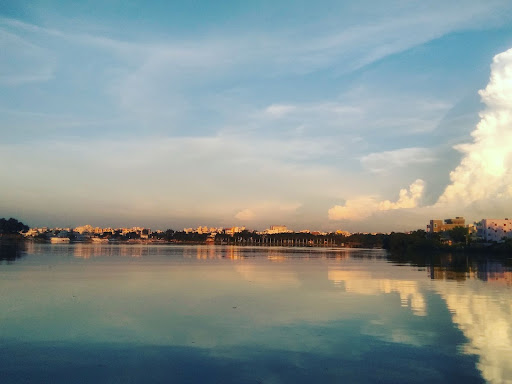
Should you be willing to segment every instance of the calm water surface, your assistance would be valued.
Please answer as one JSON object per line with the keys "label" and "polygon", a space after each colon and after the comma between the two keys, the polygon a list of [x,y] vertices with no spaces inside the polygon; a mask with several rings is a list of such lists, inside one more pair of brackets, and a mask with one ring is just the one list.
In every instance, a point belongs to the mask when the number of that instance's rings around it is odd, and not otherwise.
{"label": "calm water surface", "polygon": [[85,244],[65,245],[28,244],[22,250],[0,250],[0,339],[0,383],[119,383],[141,382],[190,383],[324,383],[353,382],[406,383],[479,382],[512,383],[512,267],[508,260],[494,261],[482,258],[418,256],[395,258],[380,250],[344,250],[284,248],[248,248],[200,246],[96,245]]}

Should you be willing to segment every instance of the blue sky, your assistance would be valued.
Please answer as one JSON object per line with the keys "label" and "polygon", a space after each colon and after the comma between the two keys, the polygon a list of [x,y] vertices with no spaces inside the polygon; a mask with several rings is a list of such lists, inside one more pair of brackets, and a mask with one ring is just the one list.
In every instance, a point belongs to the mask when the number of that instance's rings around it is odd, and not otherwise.
{"label": "blue sky", "polygon": [[[0,180],[0,216],[14,216],[31,225],[142,225],[165,229],[199,225],[220,226],[243,225],[260,230],[274,224],[285,224],[294,229],[313,228],[359,231],[383,231],[422,228],[428,219],[463,215],[473,220],[507,215],[512,196],[510,104],[492,104],[496,98],[512,99],[509,87],[512,61],[505,53],[492,70],[493,57],[512,48],[512,4],[508,1],[428,1],[307,2],[303,1],[150,2],[134,1],[72,2],[46,1],[30,2],[4,1],[0,6],[0,88]],[[484,139],[477,133],[480,119],[499,115],[500,119]],[[474,166],[498,152],[500,166]],[[491,71],[498,82],[484,101],[479,92],[492,84]]]}

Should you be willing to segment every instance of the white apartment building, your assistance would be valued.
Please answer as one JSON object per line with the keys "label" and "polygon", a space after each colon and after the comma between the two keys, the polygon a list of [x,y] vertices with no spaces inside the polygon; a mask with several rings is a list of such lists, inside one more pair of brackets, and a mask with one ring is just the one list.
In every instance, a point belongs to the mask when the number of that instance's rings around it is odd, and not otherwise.
{"label": "white apartment building", "polygon": [[503,219],[483,219],[476,224],[477,230],[477,236],[487,241],[494,241],[499,242],[503,241],[503,238],[512,238],[512,220],[507,218]]}

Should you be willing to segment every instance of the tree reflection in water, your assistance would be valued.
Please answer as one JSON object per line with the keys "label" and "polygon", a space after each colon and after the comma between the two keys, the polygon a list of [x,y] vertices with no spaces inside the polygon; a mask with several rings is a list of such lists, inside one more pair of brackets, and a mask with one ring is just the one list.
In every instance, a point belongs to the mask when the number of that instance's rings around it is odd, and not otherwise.
{"label": "tree reflection in water", "polygon": [[403,254],[389,253],[388,260],[394,264],[399,265],[412,265],[422,268],[426,268],[429,272],[431,279],[451,280],[462,281],[469,279],[477,279],[485,281],[499,279],[505,279],[510,286],[512,283],[512,259],[494,257],[494,255],[473,253],[409,253]]}
{"label": "tree reflection in water", "polygon": [[5,262],[8,264],[14,263],[16,260],[22,257],[26,254],[25,242],[14,239],[10,239],[6,240],[0,239],[0,264]]}

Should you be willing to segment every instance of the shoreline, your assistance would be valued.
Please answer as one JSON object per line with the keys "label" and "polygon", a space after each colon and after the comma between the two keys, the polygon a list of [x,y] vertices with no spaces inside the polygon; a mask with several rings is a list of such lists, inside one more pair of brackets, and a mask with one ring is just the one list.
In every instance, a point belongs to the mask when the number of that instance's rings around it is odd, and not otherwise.
{"label": "shoreline", "polygon": [[420,247],[396,249],[390,249],[385,247],[371,246],[366,246],[363,244],[352,244],[349,242],[341,244],[331,243],[299,244],[294,244],[291,242],[281,242],[269,243],[236,241],[229,243],[221,241],[209,242],[205,241],[155,240],[148,240],[134,239],[96,242],[91,240],[85,241],[78,241],[72,240],[62,243],[53,243],[49,240],[34,239],[13,235],[0,235],[0,245],[9,245],[20,244],[26,242],[31,242],[43,244],[62,245],[71,245],[84,244],[101,246],[120,245],[184,245],[197,246],[202,245],[206,246],[247,247],[255,247],[304,248],[343,249],[365,249],[386,250],[392,254],[440,254],[444,253],[461,254],[478,254],[483,255],[488,254],[512,257],[512,250],[504,247],[499,247],[504,243],[490,244],[479,243],[462,247],[445,245],[438,248]]}

